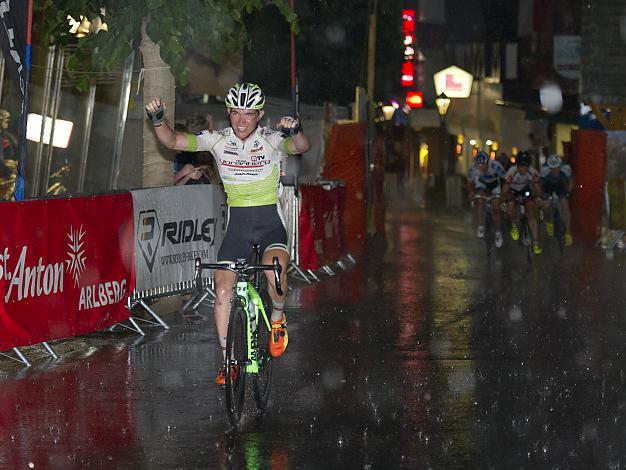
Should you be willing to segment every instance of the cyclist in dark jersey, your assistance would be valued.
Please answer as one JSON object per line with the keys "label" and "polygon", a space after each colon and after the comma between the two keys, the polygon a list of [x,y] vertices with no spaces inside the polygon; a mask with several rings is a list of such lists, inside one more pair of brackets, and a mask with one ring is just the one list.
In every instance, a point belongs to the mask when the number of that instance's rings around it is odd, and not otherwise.
{"label": "cyclist in dark jersey", "polygon": [[543,209],[546,220],[546,231],[550,237],[554,235],[554,222],[552,218],[552,212],[550,209],[550,198],[554,195],[559,198],[559,202],[562,218],[566,231],[564,237],[565,246],[572,246],[573,240],[570,228],[571,222],[571,213],[568,199],[574,186],[574,183],[571,166],[563,162],[559,155],[554,154],[549,156],[546,162],[542,167],[540,173],[540,179],[543,192]]}
{"label": "cyclist in dark jersey", "polygon": [[[196,134],[174,132],[164,121],[165,106],[159,98],[152,99],[146,106],[148,117],[152,120],[157,138],[161,144],[171,149],[182,151],[210,151],[215,157],[227,197],[229,213],[227,230],[218,254],[217,262],[233,262],[239,259],[248,259],[254,244],[260,244],[264,264],[271,264],[272,257],[278,257],[282,268],[283,296],[279,296],[275,290],[273,273],[266,273],[272,302],[270,352],[276,358],[283,353],[288,343],[286,318],[283,312],[287,291],[286,269],[289,262],[287,235],[278,200],[282,159],[287,154],[302,154],[310,149],[310,141],[302,131],[299,121],[291,117],[283,117],[278,125],[288,133],[258,127],[264,113],[265,96],[256,84],[243,83],[233,86],[225,99],[231,126],[220,131],[206,130]],[[236,274],[226,270],[217,270],[215,274],[216,291],[215,318],[220,343],[224,355],[232,292]],[[222,366],[216,380],[217,385],[224,385],[226,371]]]}

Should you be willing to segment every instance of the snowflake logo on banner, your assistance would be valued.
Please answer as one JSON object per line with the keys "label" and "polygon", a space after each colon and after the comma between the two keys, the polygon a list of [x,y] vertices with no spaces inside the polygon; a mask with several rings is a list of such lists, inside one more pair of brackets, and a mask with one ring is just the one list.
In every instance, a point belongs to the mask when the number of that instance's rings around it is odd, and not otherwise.
{"label": "snowflake logo on banner", "polygon": [[84,243],[83,238],[85,234],[82,227],[77,231],[72,227],[67,235],[69,239],[67,254],[69,258],[65,260],[67,264],[67,268],[74,280],[75,287],[78,287],[79,278],[86,269],[86,265],[85,263],[86,259],[84,250],[82,249]]}

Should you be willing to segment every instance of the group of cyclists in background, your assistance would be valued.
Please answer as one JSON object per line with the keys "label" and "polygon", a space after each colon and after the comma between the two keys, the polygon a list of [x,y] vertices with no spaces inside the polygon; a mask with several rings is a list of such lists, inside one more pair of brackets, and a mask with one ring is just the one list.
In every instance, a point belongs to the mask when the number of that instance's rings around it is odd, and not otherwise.
{"label": "group of cyclists in background", "polygon": [[476,211],[477,226],[476,236],[484,239],[486,211],[490,209],[495,231],[494,243],[497,248],[501,248],[504,242],[503,231],[504,218],[508,216],[510,226],[510,237],[515,241],[520,240],[520,206],[523,206],[523,212],[527,220],[531,239],[532,252],[536,255],[542,254],[539,225],[543,221],[547,236],[555,236],[554,211],[550,210],[555,201],[563,228],[563,241],[565,246],[571,246],[573,242],[571,231],[571,214],[569,200],[574,183],[571,166],[555,153],[534,165],[530,152],[523,151],[510,158],[506,157],[492,158],[485,152],[478,151],[468,171],[466,181],[470,200]]}

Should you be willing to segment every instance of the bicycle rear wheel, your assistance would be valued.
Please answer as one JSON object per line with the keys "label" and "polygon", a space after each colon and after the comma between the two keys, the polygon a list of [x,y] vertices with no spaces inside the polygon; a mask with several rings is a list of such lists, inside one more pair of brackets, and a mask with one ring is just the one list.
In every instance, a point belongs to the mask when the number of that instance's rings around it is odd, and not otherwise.
{"label": "bicycle rear wheel", "polygon": [[242,303],[238,297],[234,300],[229,320],[226,347],[226,367],[225,398],[228,417],[230,422],[233,427],[237,427],[242,414],[245,400],[246,384],[246,364],[248,360],[247,321],[247,317]]}
{"label": "bicycle rear wheel", "polygon": [[520,222],[521,227],[520,240],[521,241],[526,253],[528,264],[532,263],[532,241],[530,232],[529,225],[527,218],[523,216]]}
{"label": "bicycle rear wheel", "polygon": [[[270,331],[262,318],[258,314],[257,327],[258,362],[259,368],[258,372],[253,379],[253,387],[256,404],[259,410],[264,411],[266,407],[270,392],[273,361],[269,350],[270,336]],[[266,289],[262,288],[259,293],[262,300],[268,320],[271,314],[272,304],[271,299]]]}
{"label": "bicycle rear wheel", "polygon": [[484,237],[486,245],[487,254],[489,258],[493,251],[494,246],[495,242],[495,237],[494,228],[491,211],[491,207],[487,207],[485,215]]}
{"label": "bicycle rear wheel", "polygon": [[553,217],[554,235],[558,242],[559,248],[562,255],[564,251],[564,243],[565,229],[562,221],[560,215],[560,210],[556,206],[553,210]]}

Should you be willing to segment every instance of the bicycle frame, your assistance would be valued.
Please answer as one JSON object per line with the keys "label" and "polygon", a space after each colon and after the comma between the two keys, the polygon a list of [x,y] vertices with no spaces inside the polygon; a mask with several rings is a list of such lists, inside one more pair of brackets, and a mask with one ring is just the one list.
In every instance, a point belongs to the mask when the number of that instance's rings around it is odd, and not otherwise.
{"label": "bicycle frame", "polygon": [[274,270],[277,292],[282,296],[282,290],[280,286],[280,279],[281,267],[276,256],[272,265],[248,265],[247,262],[203,264],[198,257],[195,261],[195,279],[197,287],[201,288],[201,270],[206,269],[223,269],[236,273],[235,285],[233,289],[232,302],[241,301],[246,315],[246,331],[248,355],[245,366],[247,372],[254,374],[259,373],[259,357],[257,357],[258,349],[256,330],[259,326],[259,311],[266,329],[271,332],[271,325],[260,295],[255,285],[259,284],[259,270]]}
{"label": "bicycle frame", "polygon": [[259,322],[259,316],[256,312],[260,312],[263,322],[269,331],[271,331],[271,326],[261,298],[253,283],[246,279],[242,280],[238,279],[235,288],[235,294],[243,304],[247,319],[246,331],[247,331],[248,356],[246,364],[246,372],[254,374],[258,373],[259,369],[258,346],[257,341],[256,328],[263,327]]}

